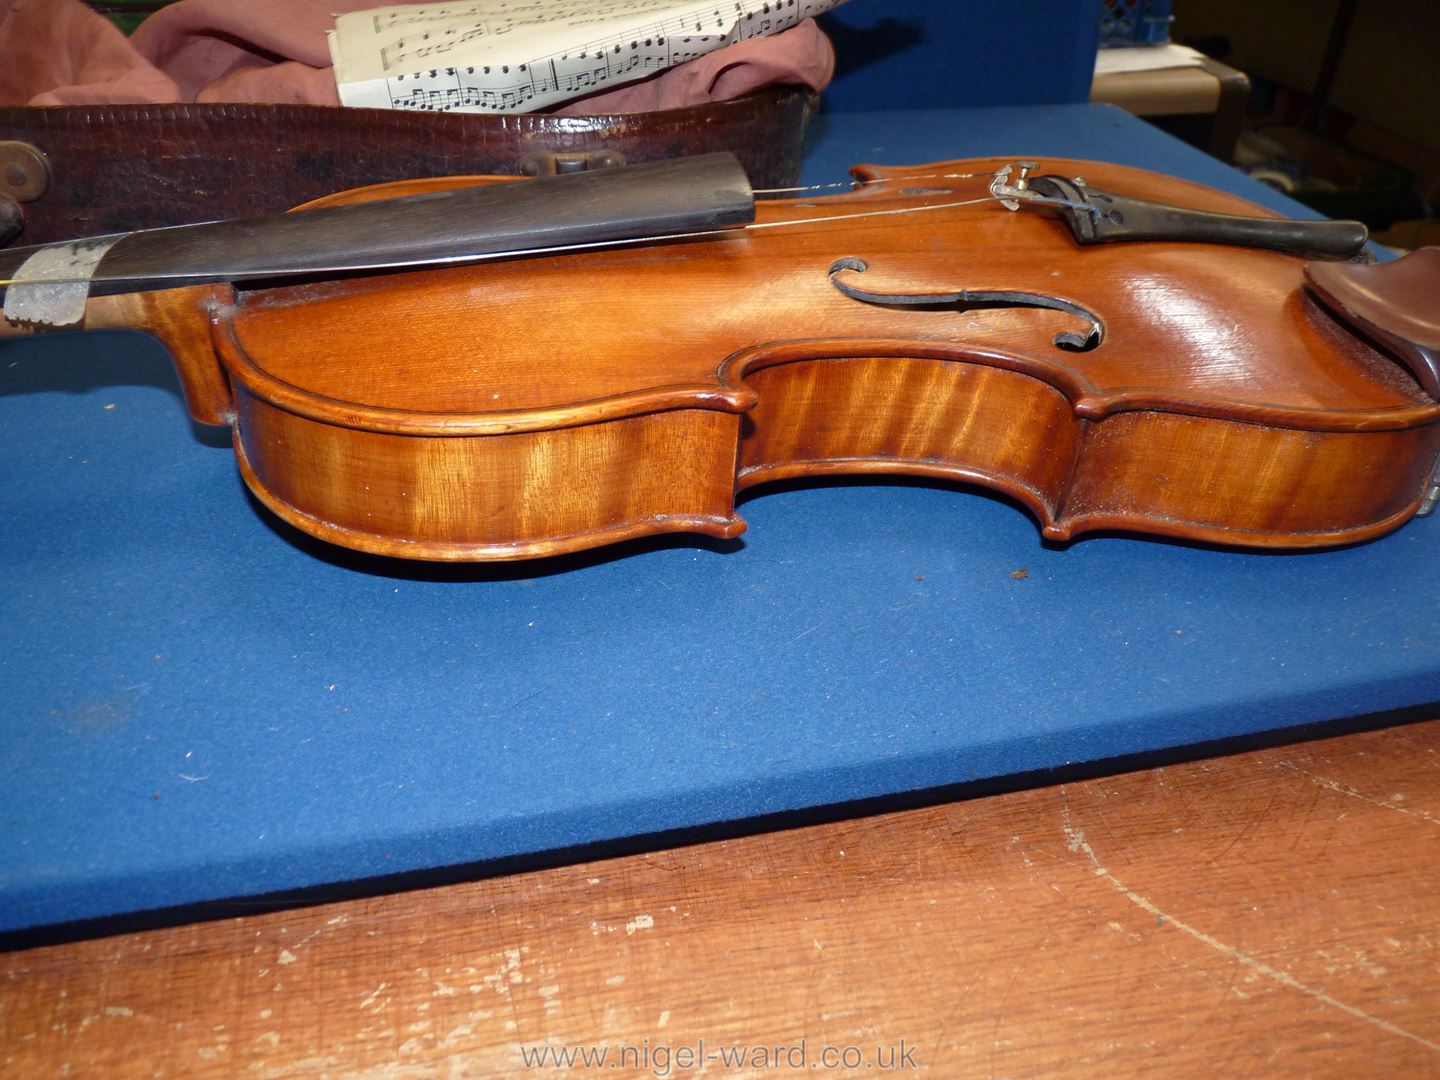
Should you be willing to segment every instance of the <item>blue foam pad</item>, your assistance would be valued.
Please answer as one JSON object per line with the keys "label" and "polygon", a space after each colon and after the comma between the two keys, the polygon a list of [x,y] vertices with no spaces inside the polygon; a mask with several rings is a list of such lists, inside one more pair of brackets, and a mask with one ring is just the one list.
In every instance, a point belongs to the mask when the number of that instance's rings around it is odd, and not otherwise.
{"label": "blue foam pad", "polygon": [[824,108],[837,112],[947,107],[1081,103],[1089,98],[1100,31],[1099,5],[1063,0],[965,0],[887,0],[882,4],[844,4],[819,19],[836,50],[836,77],[823,96]]}
{"label": "blue foam pad", "polygon": [[[1048,549],[1029,516],[1001,499],[925,483],[825,484],[754,495],[740,507],[751,530],[734,545],[665,541],[564,561],[457,569],[358,557],[296,536],[245,495],[228,443],[187,422],[164,351],[142,335],[115,333],[38,338],[0,347],[0,541],[6,554],[0,654],[0,929],[5,930],[465,863],[1096,759],[1440,699],[1440,523],[1426,519],[1371,545],[1311,554],[1248,554],[1134,539],[1098,538]],[[1218,163],[1108,107],[1070,106],[826,117],[816,134],[808,179],[832,179],[854,160],[901,163],[996,152],[1101,158],[1164,169],[1288,206]]]}

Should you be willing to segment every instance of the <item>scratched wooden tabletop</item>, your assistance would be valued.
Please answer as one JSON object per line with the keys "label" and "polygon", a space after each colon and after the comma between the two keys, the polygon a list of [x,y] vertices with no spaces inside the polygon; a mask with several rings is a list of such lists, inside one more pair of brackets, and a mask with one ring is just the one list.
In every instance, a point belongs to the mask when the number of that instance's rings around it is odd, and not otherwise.
{"label": "scratched wooden tabletop", "polygon": [[[423,890],[0,954],[0,1073],[6,1076],[689,1076],[771,1076],[890,1072],[954,1077],[1161,1076],[1440,1076],[1440,720],[809,827]],[[589,1054],[592,1066],[557,1067],[555,1055]]]}

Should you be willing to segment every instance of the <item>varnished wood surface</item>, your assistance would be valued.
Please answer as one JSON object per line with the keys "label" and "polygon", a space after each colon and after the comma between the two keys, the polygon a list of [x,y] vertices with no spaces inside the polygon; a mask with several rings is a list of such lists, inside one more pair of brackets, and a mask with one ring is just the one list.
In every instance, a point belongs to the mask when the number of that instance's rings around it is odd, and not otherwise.
{"label": "varnished wood surface", "polygon": [[[1035,376],[1063,384],[1074,398],[1106,404],[1146,391],[1207,415],[1256,410],[1302,424],[1310,411],[1325,410],[1330,426],[1348,427],[1353,417],[1432,404],[1390,361],[1304,301],[1302,259],[1254,249],[1191,243],[1102,244],[1080,248],[1058,217],[1033,209],[1010,213],[986,195],[990,173],[1013,160],[997,157],[893,167],[860,166],[857,174],[882,181],[852,192],[760,201],[755,208],[760,230],[731,228],[676,244],[641,245],[257,290],[224,315],[237,351],[255,373],[326,400],[405,413],[469,415],[499,423],[512,417],[678,386],[736,387],[767,355],[727,368],[726,358],[764,343],[895,339],[971,353],[992,349],[1016,355]],[[963,311],[871,305],[843,295],[831,282],[830,268],[844,258],[865,264],[845,278],[855,288],[890,295],[1004,292],[1064,299],[1094,313],[1105,326],[1104,342],[1091,352],[1071,353],[1052,344],[1056,331],[1087,329],[1083,320],[1045,308],[972,305]],[[1039,171],[1085,178],[1096,189],[1202,210],[1260,216],[1266,212],[1244,199],[1173,177],[1111,164],[1052,157]],[[376,186],[314,202],[314,208],[429,192],[480,178],[447,178]],[[853,217],[879,211],[908,211],[901,215]]]}
{"label": "varnished wood surface", "polygon": [[[1006,210],[984,192],[1002,158],[901,167],[860,166],[870,184],[844,194],[760,202],[755,225],[657,243],[243,292],[235,305],[211,308],[216,353],[235,386],[242,473],[259,498],[294,526],[329,541],[387,555],[438,560],[521,559],[575,551],[672,530],[735,536],[734,490],[769,479],[888,472],[974,482],[1020,499],[1054,541],[1095,530],[1127,530],[1229,545],[1312,547],[1363,540],[1400,526],[1417,507],[1440,444],[1440,411],[1401,367],[1343,327],[1304,294],[1299,257],[1219,245],[1162,243],[1077,245],[1063,224],[1047,213]],[[1242,199],[1142,170],[1056,158],[1041,168],[1129,195],[1224,212],[1260,212]],[[480,180],[450,177],[341,193],[321,205],[430,191]],[[683,474],[686,483],[636,484],[636,477]],[[1067,347],[1094,328],[1099,344],[1081,353]],[[685,413],[746,413],[741,422]],[[947,296],[952,303],[892,302]]]}
{"label": "varnished wood surface", "polygon": [[891,814],[421,891],[0,955],[0,1072],[7,1076],[658,1076],[658,1067],[526,1071],[521,1047],[576,1045],[659,1049],[804,1046],[808,1067],[727,1069],[713,1060],[705,1076],[840,1075],[815,1068],[826,1045],[867,1054],[904,1042],[918,1073],[946,1077],[1167,1076],[1440,1077],[1440,720]]}
{"label": "varnished wood surface", "polygon": [[[1299,257],[1217,244],[1154,242],[1081,246],[1051,213],[1006,210],[985,191],[1002,157],[903,167],[857,166],[865,185],[843,194],[760,202],[752,226],[704,230],[678,241],[638,244],[267,288],[165,290],[142,299],[97,297],[86,310],[91,325],[148,328],[172,349],[193,418],[232,425],[241,474],[257,498],[288,523],[326,541],[381,555],[444,561],[537,559],[675,531],[733,538],[745,528],[734,507],[736,490],[772,479],[891,473],[978,483],[1021,501],[1051,541],[1108,529],[1238,546],[1311,548],[1363,541],[1400,527],[1422,504],[1440,448],[1440,408],[1407,371],[1307,295]],[[1144,170],[1056,157],[1042,168],[1131,196],[1218,212],[1260,213],[1244,199]],[[486,182],[460,177],[403,182],[338,194],[315,205],[355,202]],[[602,200],[604,179],[582,198],[565,189],[563,201]],[[541,180],[486,189],[537,194]]]}

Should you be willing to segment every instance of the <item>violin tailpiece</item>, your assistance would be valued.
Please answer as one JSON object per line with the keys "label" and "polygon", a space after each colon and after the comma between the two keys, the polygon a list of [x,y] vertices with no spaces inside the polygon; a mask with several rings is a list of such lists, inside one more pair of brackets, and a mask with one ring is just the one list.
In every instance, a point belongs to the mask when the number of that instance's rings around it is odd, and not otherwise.
{"label": "violin tailpiece", "polygon": [[1358,221],[1314,221],[1211,213],[1115,194],[1086,186],[1079,179],[1048,175],[1028,178],[1028,188],[1059,207],[1059,213],[1080,245],[1132,241],[1181,241],[1259,248],[1308,257],[1351,258],[1359,253],[1368,239],[1368,229]]}

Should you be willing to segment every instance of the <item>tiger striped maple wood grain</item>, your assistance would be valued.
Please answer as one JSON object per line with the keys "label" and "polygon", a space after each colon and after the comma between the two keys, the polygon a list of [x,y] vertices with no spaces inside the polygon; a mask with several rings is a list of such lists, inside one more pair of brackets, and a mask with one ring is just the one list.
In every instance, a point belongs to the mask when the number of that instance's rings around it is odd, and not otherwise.
{"label": "tiger striped maple wood grain", "polygon": [[[8,1076],[656,1076],[654,1068],[525,1071],[521,1049],[546,1045],[610,1047],[805,1045],[813,1063],[823,1047],[909,1046],[920,1073],[939,1077],[1248,1076],[1422,1077],[1440,1074],[1440,720],[1363,734],[892,814],[420,891],[0,955],[0,1072]],[[706,1075],[741,1075],[713,1063]],[[781,1068],[745,1076],[799,1075]]]}

